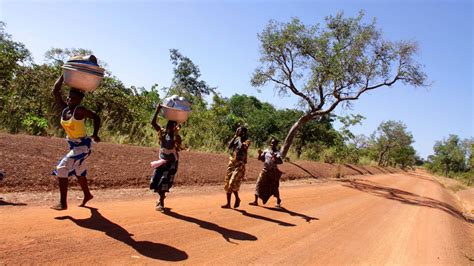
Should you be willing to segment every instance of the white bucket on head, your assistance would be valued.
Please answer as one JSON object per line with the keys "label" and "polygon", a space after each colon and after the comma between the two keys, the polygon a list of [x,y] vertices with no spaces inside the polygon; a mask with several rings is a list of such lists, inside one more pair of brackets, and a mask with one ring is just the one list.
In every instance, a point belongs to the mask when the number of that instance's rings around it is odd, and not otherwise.
{"label": "white bucket on head", "polygon": [[179,97],[178,95],[173,95],[163,100],[162,109],[162,116],[167,119],[181,123],[185,122],[187,119],[191,110],[191,104],[188,100],[183,97]]}
{"label": "white bucket on head", "polygon": [[73,88],[88,92],[91,92],[96,90],[103,78],[103,76],[90,73],[67,67],[63,67],[64,78],[64,82],[69,86]]}
{"label": "white bucket on head", "polygon": [[190,111],[185,111],[180,109],[172,108],[174,107],[163,106],[162,104],[161,113],[162,111],[162,116],[168,120],[176,121],[178,123],[182,123],[186,121],[188,119]]}

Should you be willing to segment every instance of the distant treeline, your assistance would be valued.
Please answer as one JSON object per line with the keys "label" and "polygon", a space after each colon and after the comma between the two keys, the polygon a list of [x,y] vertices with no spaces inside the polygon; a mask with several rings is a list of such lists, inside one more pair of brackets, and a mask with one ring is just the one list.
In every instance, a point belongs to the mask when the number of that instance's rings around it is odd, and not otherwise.
{"label": "distant treeline", "polygon": [[[157,142],[156,134],[150,125],[150,121],[157,104],[164,98],[173,94],[187,97],[193,104],[192,114],[180,131],[186,146],[191,149],[224,153],[227,142],[240,124],[248,127],[253,149],[265,147],[272,136],[283,141],[289,129],[304,112],[296,109],[277,109],[269,103],[263,102],[252,96],[236,94],[229,98],[223,97],[213,88],[200,78],[200,68],[188,58],[173,49],[169,55],[174,67],[174,76],[170,87],[153,86],[149,89],[126,86],[108,70],[106,76],[97,90],[93,93],[87,93],[83,104],[100,115],[102,122],[100,135],[104,141],[147,146],[155,146]],[[52,49],[45,52],[45,64],[35,64],[28,49],[21,42],[15,42],[5,30],[5,24],[0,22],[0,60],[2,67],[0,71],[0,127],[5,131],[12,133],[22,133],[63,137],[64,133],[59,124],[60,110],[54,107],[51,92],[54,82],[62,73],[61,66],[72,55],[91,54],[92,51],[81,49]],[[335,163],[377,164],[383,166],[398,166],[404,168],[423,163],[412,146],[413,137],[401,121],[387,121],[382,123],[371,136],[355,135],[350,131],[350,127],[362,123],[364,117],[357,115],[350,115],[343,117],[328,115],[306,123],[298,133],[291,147],[289,157],[294,159],[299,158]],[[333,125],[336,118],[343,126],[337,131]],[[472,162],[465,165],[464,170],[471,166]],[[107,66],[105,62],[100,62],[102,66]],[[212,98],[211,103],[204,100]]]}

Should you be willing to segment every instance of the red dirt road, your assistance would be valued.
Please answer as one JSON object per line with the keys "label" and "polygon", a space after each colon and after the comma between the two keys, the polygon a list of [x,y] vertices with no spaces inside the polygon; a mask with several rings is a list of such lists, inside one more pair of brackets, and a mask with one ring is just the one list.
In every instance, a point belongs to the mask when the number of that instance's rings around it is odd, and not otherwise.
{"label": "red dirt road", "polygon": [[[79,202],[71,196],[69,209],[61,212],[50,210],[43,204],[34,203],[23,206],[0,205],[2,236],[0,240],[0,264],[87,264],[91,263],[112,264],[149,264],[153,263],[220,264],[371,264],[375,265],[388,264],[415,265],[424,264],[465,265],[474,264],[474,225],[464,218],[455,199],[442,187],[428,176],[403,174],[378,175],[336,182],[313,184],[298,182],[283,183],[281,189],[284,209],[271,208],[274,198],[264,207],[249,206],[248,202],[253,198],[252,186],[244,185],[241,195],[243,205],[237,210],[219,208],[225,197],[220,187],[180,188],[168,196],[166,204],[172,209],[164,214],[154,211],[154,197],[146,196],[140,198],[133,196],[114,199],[113,191],[104,192],[96,191],[98,196],[90,204],[91,208],[80,208],[73,205]],[[9,193],[3,199],[8,200]]]}

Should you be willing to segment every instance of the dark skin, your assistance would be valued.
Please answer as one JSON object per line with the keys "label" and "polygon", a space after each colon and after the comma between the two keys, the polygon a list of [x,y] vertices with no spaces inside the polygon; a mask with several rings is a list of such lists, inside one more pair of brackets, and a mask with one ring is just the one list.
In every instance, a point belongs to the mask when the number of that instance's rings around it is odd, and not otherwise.
{"label": "dark skin", "polygon": [[[61,91],[63,82],[63,75],[56,82],[52,91],[52,93],[55,99],[55,103],[63,110],[68,106],[68,110],[64,114],[62,118],[65,120],[71,119],[75,108],[74,119],[81,120],[85,118],[93,119],[93,124],[94,130],[93,134],[90,138],[96,142],[100,142],[100,138],[98,137],[98,133],[100,126],[100,119],[98,115],[91,111],[83,107],[76,108],[81,102],[84,96],[83,94],[73,89],[69,92],[69,96],[67,97],[66,102],[63,100]],[[60,193],[60,204],[51,207],[52,209],[59,210],[67,210],[67,204],[68,178],[58,178]],[[85,176],[77,176],[78,181],[84,193],[83,201],[80,206],[86,206],[84,205],[94,197],[89,190],[87,180]]]}
{"label": "dark skin", "polygon": [[[271,151],[276,152],[278,151],[277,144],[278,146],[278,141],[274,139],[272,139],[270,143],[270,147]],[[283,163],[282,159],[277,157],[275,153],[272,154],[272,159],[271,159],[274,163],[279,164]],[[260,149],[257,151],[258,155],[258,159],[262,161],[265,161],[265,158],[261,155],[263,155],[263,151]]]}
{"label": "dark skin", "polygon": [[[227,148],[230,149],[231,149],[233,144],[234,144],[234,140],[238,137],[242,137],[245,133],[246,135],[246,130],[244,130],[240,126],[236,131],[234,137],[228,144]],[[227,203],[225,204],[220,207],[226,209],[231,207],[231,203],[230,205],[232,193],[226,193],[226,197]],[[233,193],[235,197],[235,199],[234,208],[238,208],[240,205],[241,200],[240,200],[239,196],[238,191],[234,191]]]}
{"label": "dark skin", "polygon": [[[282,159],[276,156],[276,151],[277,153],[278,149],[277,147],[279,142],[277,140],[273,139],[272,139],[270,143],[270,148],[272,152],[272,156],[271,160],[276,164],[281,164],[283,163]],[[263,161],[265,161],[265,158],[262,150],[260,149],[257,151],[258,155],[258,160]],[[258,206],[258,195],[255,195],[255,197],[254,201],[249,204],[251,205]],[[281,202],[281,200],[278,196],[277,201],[278,206]]]}
{"label": "dark skin", "polygon": [[[159,104],[156,109],[154,115],[152,119],[151,124],[156,131],[158,132],[162,131],[162,129],[157,122],[158,120],[158,115],[162,107],[160,104]],[[173,135],[179,130],[179,126],[176,124],[174,125],[170,123],[165,127],[166,133]]]}
{"label": "dark skin", "polygon": [[52,93],[55,98],[55,102],[62,110],[67,107],[69,107],[65,113],[64,111],[63,120],[69,120],[72,116],[75,108],[76,109],[74,118],[77,120],[81,120],[85,118],[93,119],[93,134],[89,137],[96,142],[100,142],[100,137],[99,139],[98,133],[100,126],[101,121],[99,116],[93,112],[83,107],[76,108],[81,102],[83,97],[79,92],[78,94],[75,90],[71,90],[65,102],[63,99],[61,91],[63,82],[63,75],[56,81]]}
{"label": "dark skin", "polygon": [[[151,124],[153,127],[157,132],[161,132],[163,130],[162,129],[158,123],[158,115],[162,107],[160,103],[157,107],[151,122]],[[178,134],[180,128],[178,124],[176,123],[167,123],[165,130],[166,133],[172,136],[176,134]],[[160,198],[159,199],[161,210],[162,211],[164,210],[164,206],[165,192],[163,191],[159,191],[161,192],[158,192]]]}

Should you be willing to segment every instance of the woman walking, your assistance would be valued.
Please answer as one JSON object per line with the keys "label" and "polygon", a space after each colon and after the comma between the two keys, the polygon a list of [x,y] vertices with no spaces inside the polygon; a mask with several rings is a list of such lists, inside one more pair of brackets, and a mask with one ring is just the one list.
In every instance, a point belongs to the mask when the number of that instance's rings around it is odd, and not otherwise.
{"label": "woman walking", "polygon": [[225,179],[225,188],[227,199],[227,204],[220,206],[223,208],[230,208],[230,205],[232,193],[234,194],[235,198],[234,208],[238,208],[241,201],[238,194],[242,180],[245,174],[245,166],[247,162],[247,150],[250,145],[250,141],[248,140],[247,131],[247,127],[239,127],[236,132],[232,140],[228,144],[228,149],[230,152],[230,157]]}
{"label": "woman walking", "polygon": [[[86,178],[87,172],[85,161],[91,153],[92,140],[99,142],[98,132],[100,127],[100,119],[98,115],[82,106],[79,106],[85,94],[79,90],[72,88],[70,90],[66,102],[63,101],[61,90],[63,82],[63,75],[56,82],[52,92],[55,98],[55,102],[62,110],[60,122],[66,133],[70,151],[66,154],[58,164],[53,172],[58,178],[60,193],[60,203],[50,208],[57,210],[67,210],[68,176],[76,176],[83,192],[84,196],[81,206],[85,206],[86,203],[94,197],[90,192]],[[87,136],[86,130],[84,122],[86,118],[93,119],[93,133],[91,137]]]}
{"label": "woman walking", "polygon": [[162,108],[159,104],[152,119],[151,123],[155,130],[157,131],[160,144],[160,153],[159,155],[160,159],[157,163],[157,167],[154,171],[150,184],[150,188],[159,194],[159,198],[156,205],[156,211],[165,212],[164,204],[165,194],[173,185],[174,177],[178,170],[179,152],[182,148],[182,141],[179,135],[179,126],[177,122],[169,120],[164,130],[158,125],[157,120],[158,114]]}
{"label": "woman walking", "polygon": [[278,140],[272,138],[270,142],[270,148],[262,152],[259,148],[258,153],[258,159],[264,162],[264,166],[257,180],[255,194],[255,200],[248,204],[256,206],[258,205],[258,199],[259,197],[262,201],[264,205],[272,195],[277,198],[277,202],[276,207],[280,207],[281,202],[279,190],[279,183],[282,172],[279,170],[277,165],[283,163],[280,152],[277,147],[278,145]]}

